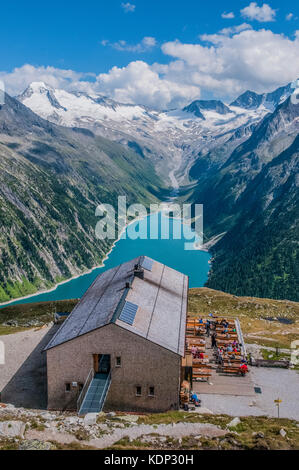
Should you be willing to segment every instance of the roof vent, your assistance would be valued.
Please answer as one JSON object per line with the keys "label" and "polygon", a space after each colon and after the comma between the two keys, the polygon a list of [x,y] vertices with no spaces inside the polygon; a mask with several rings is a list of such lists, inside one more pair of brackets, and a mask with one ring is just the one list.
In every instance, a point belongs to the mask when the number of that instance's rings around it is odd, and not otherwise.
{"label": "roof vent", "polygon": [[130,282],[126,282],[125,287],[126,289],[130,289],[131,287],[131,286]]}

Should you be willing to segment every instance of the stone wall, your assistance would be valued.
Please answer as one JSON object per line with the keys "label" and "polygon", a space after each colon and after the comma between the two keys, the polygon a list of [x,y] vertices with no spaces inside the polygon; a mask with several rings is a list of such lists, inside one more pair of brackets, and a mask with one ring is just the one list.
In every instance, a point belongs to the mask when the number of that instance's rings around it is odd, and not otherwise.
{"label": "stone wall", "polygon": [[[177,409],[179,405],[180,369],[181,360],[180,356],[114,324],[108,325],[65,343],[47,351],[48,395],[48,409],[75,409],[78,396],[78,389],[71,387],[71,391],[65,391],[65,384],[75,382],[84,383],[93,364],[93,354],[111,354],[111,383],[104,410],[145,411],[165,411],[171,409]],[[155,397],[149,396],[149,387],[155,387]],[[136,396],[136,386],[142,387],[141,396]],[[121,359],[121,367],[116,367],[116,359],[119,355]]]}

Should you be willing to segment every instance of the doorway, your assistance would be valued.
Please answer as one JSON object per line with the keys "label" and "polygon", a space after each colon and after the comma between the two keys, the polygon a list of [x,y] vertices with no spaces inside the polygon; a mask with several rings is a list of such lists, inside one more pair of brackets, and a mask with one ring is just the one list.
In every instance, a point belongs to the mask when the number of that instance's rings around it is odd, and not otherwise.
{"label": "doorway", "polygon": [[94,369],[95,373],[104,374],[109,374],[111,366],[111,364],[110,355],[102,354],[94,354],[93,357],[94,365]]}

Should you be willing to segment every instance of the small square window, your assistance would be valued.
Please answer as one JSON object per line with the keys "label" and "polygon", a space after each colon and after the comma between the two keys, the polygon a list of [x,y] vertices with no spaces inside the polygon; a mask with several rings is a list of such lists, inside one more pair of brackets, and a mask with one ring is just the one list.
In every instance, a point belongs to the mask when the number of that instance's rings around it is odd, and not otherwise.
{"label": "small square window", "polygon": [[152,385],[150,388],[149,386],[149,396],[153,396],[151,397],[155,396],[155,389]]}
{"label": "small square window", "polygon": [[141,386],[137,386],[136,389],[136,396],[141,396],[142,392],[142,390]]}
{"label": "small square window", "polygon": [[118,356],[116,358],[116,367],[121,367],[121,358],[122,357]]}
{"label": "small square window", "polygon": [[70,383],[66,383],[65,386],[65,390],[66,392],[70,392],[71,390],[71,384]]}

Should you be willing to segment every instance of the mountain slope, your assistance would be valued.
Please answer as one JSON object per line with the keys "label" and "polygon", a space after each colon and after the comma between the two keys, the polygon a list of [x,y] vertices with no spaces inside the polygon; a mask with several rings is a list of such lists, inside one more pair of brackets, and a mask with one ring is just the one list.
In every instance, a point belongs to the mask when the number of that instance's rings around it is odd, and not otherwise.
{"label": "mountain slope", "polygon": [[[183,109],[159,112],[140,106],[120,104],[100,95],[90,96],[83,93],[72,93],[33,83],[18,99],[50,121],[70,127],[83,127],[124,145],[146,162],[150,161],[165,181],[171,181],[172,187],[181,188],[181,198],[204,204],[205,224],[205,236],[209,239],[221,233],[228,233],[213,249],[215,259],[209,282],[213,287],[232,290],[227,284],[231,283],[235,292],[247,294],[246,288],[250,289],[249,294],[281,297],[294,295],[294,283],[291,279],[293,269],[293,242],[296,238],[291,217],[286,222],[280,221],[283,232],[281,238],[282,244],[274,236],[275,219],[271,217],[271,211],[282,210],[293,200],[297,186],[293,183],[285,186],[276,174],[281,168],[294,174],[296,170],[290,163],[296,153],[293,146],[298,134],[298,107],[293,105],[288,98],[292,91],[290,84],[272,92],[260,95],[249,91],[239,97],[230,106],[215,100],[198,100]],[[280,166],[277,159],[282,155],[287,155],[287,162]],[[243,261],[237,277],[235,273],[239,258]],[[252,262],[247,246],[253,252]],[[268,205],[264,201],[272,202],[268,213]],[[276,274],[275,280],[267,268]],[[265,186],[265,195],[259,192]],[[267,282],[261,282],[267,274]],[[272,186],[267,184],[272,177]],[[264,252],[258,255],[261,246]],[[246,233],[241,229],[247,226]],[[235,243],[239,250],[234,251]],[[246,244],[240,237],[241,232]],[[277,189],[272,190],[275,186],[277,180]],[[275,161],[274,167],[269,166]],[[270,173],[265,173],[267,167]],[[276,253],[279,259],[275,261]]]}
{"label": "mountain slope", "polygon": [[241,107],[247,109],[256,109],[261,106],[263,106],[268,110],[272,111],[279,105],[288,98],[292,91],[291,84],[287,85],[279,88],[272,92],[268,93],[258,94],[251,91],[247,91],[241,95],[235,100],[231,104],[230,106],[234,106]]}
{"label": "mountain slope", "polygon": [[190,113],[192,113],[196,116],[202,118],[200,119],[205,119],[204,114],[203,116],[202,111],[214,111],[219,114],[222,115],[226,114],[231,113],[231,112],[230,108],[220,101],[214,100],[199,100],[192,102],[190,105],[183,108],[183,111]]}
{"label": "mountain slope", "polygon": [[215,171],[210,172],[206,175],[196,174],[196,162],[190,173],[199,180],[198,190],[195,191],[195,199],[204,204],[205,208],[205,218],[208,232],[206,236],[226,231],[232,227],[237,217],[238,202],[250,182],[259,174],[263,167],[291,145],[294,141],[299,131],[299,105],[293,105],[290,98],[276,109],[274,113],[270,113],[257,125],[253,127],[253,132],[244,142],[237,146],[230,156],[225,145],[219,148],[219,153],[228,156],[222,165]]}
{"label": "mountain slope", "polygon": [[63,278],[67,278],[99,264],[112,241],[101,241],[96,239],[94,230],[98,220],[95,216],[95,208],[99,203],[108,202],[117,208],[117,196],[126,194],[128,203],[139,201],[147,204],[151,201],[156,201],[164,186],[150,162],[131,150],[94,134],[88,130],[76,128],[63,128],[42,119],[18,101],[6,95],[5,103],[0,109],[0,222],[1,226],[0,243],[0,302],[31,293],[41,288],[50,286]]}
{"label": "mountain slope", "polygon": [[234,226],[217,245],[215,255],[215,263],[209,281],[208,286],[231,291],[237,295],[246,292],[249,296],[253,293],[257,296],[262,297],[266,295],[272,298],[283,298],[298,301],[299,257],[298,243],[299,223],[299,215],[298,211],[299,203],[298,181],[299,167],[299,135],[290,147],[268,164],[248,186],[238,204],[237,210],[240,215]]}
{"label": "mountain slope", "polygon": [[263,107],[254,110],[237,107],[229,107],[220,101],[212,100],[197,100],[182,110],[178,109],[162,112],[150,109],[140,105],[131,105],[119,103],[101,95],[90,96],[84,93],[72,92],[53,88],[43,83],[38,82],[30,85],[17,99],[42,117],[56,124],[71,127],[82,127],[90,129],[94,133],[132,148],[143,156],[151,159],[162,178],[170,180],[171,184],[175,187],[188,182],[188,167],[199,154],[203,155],[232,137],[236,130],[245,128],[250,129],[252,124],[260,121],[268,111]]}
{"label": "mountain slope", "polygon": [[262,122],[257,126],[248,140],[236,148],[228,160],[209,182],[204,183],[196,195],[196,200],[204,203],[206,233],[211,236],[225,231],[228,233],[213,247],[214,261],[207,286],[240,295],[250,295],[298,300],[297,284],[298,280],[298,218],[299,126],[299,105],[293,105],[289,99],[276,109],[274,113],[266,116]]}

